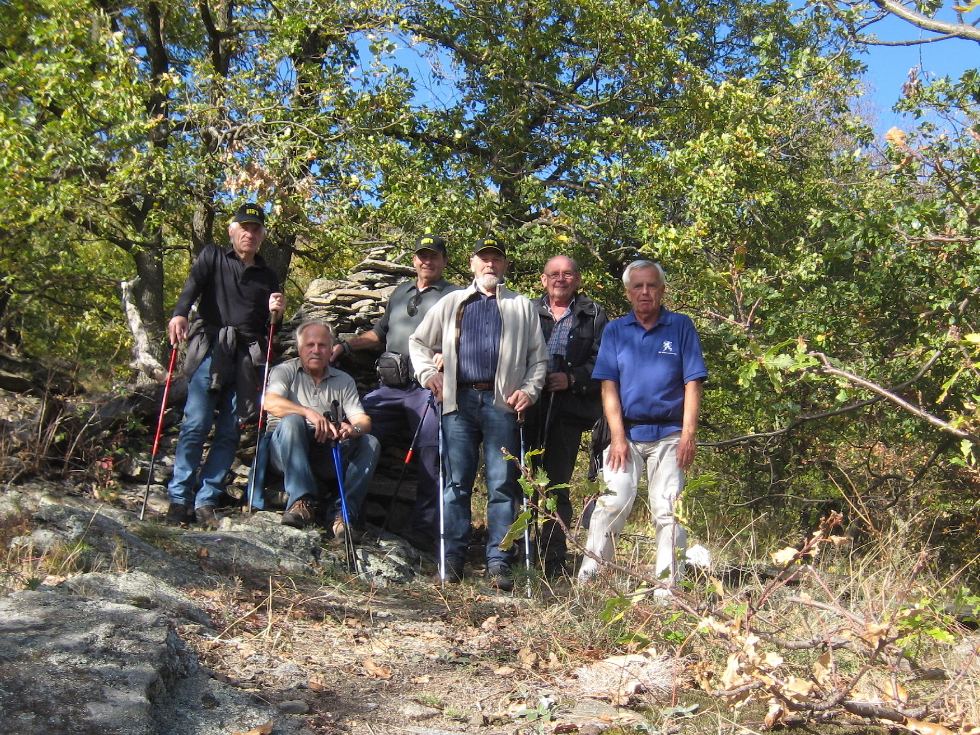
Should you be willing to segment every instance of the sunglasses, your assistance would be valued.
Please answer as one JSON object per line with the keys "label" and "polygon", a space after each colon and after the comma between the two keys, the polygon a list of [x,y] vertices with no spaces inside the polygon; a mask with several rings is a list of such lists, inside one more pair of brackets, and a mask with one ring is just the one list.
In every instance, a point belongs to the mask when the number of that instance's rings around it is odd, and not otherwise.
{"label": "sunglasses", "polygon": [[408,302],[406,308],[408,316],[413,318],[417,313],[423,296],[422,292],[416,292]]}

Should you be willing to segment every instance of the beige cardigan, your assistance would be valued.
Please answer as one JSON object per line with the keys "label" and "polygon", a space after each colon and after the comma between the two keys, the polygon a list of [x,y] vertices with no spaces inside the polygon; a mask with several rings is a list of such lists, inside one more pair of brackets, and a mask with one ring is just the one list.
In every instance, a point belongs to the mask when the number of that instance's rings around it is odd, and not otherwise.
{"label": "beige cardigan", "polygon": [[[548,351],[533,304],[525,297],[498,284],[497,291],[498,305],[501,317],[501,340],[494,387],[494,407],[513,413],[505,401],[517,389],[524,391],[533,403],[538,399],[545,379],[548,362]],[[474,283],[467,288],[447,294],[432,308],[409,339],[409,352],[418,382],[424,386],[437,371],[434,360],[436,354],[442,353],[444,361],[443,411],[447,413],[457,410],[457,350],[459,342],[458,326],[460,321],[462,304],[478,290]]]}

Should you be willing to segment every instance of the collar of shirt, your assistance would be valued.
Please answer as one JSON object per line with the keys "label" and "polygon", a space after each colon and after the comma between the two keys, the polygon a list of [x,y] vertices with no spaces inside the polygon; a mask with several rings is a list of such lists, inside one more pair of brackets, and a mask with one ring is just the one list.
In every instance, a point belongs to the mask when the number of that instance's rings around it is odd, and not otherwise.
{"label": "collar of shirt", "polygon": [[[228,258],[240,262],[245,265],[241,260],[235,251],[233,246],[229,246],[223,251],[226,258]],[[257,252],[254,257],[254,260],[251,266],[244,266],[247,267],[265,267],[265,261]]]}
{"label": "collar of shirt", "polygon": [[418,289],[418,281],[412,281],[410,286],[409,291],[414,290],[420,293],[425,293],[431,290],[442,291],[451,284],[444,279],[440,279],[437,281],[422,289]]}
{"label": "collar of shirt", "polygon": [[[657,321],[651,330],[656,329],[662,326],[667,326],[674,320],[674,314],[664,306],[661,306]],[[639,321],[636,317],[635,313],[632,309],[624,318],[626,324],[634,324],[642,329],[646,329]]]}
{"label": "collar of shirt", "polygon": [[555,316],[554,310],[551,304],[549,296],[546,293],[544,297],[546,306],[553,319],[557,322],[569,316],[573,313],[577,296],[574,296],[569,302],[564,313],[560,318]]}

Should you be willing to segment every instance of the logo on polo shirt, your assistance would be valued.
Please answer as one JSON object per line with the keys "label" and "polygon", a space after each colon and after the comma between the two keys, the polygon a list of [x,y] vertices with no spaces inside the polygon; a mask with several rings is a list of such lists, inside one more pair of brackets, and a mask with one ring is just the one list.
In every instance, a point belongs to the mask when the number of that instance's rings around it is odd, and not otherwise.
{"label": "logo on polo shirt", "polygon": [[673,342],[669,340],[663,340],[661,349],[658,354],[676,355],[677,353],[674,351]]}

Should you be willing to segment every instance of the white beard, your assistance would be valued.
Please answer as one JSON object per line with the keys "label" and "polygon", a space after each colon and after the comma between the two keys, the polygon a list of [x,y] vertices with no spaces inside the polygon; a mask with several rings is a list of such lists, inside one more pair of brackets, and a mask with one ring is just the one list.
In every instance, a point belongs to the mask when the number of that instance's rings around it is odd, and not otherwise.
{"label": "white beard", "polygon": [[501,280],[493,273],[488,273],[477,276],[476,279],[477,285],[484,291],[488,293],[494,293]]}

